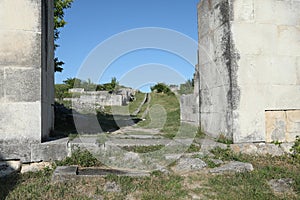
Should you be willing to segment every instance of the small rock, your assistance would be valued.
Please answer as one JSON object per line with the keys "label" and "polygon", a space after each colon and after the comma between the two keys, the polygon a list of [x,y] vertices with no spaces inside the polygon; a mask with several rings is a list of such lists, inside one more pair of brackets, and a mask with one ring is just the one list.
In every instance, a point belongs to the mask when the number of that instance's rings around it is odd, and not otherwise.
{"label": "small rock", "polygon": [[224,163],[222,160],[218,159],[210,159],[210,161],[214,163],[216,165],[220,165]]}
{"label": "small rock", "polygon": [[180,158],[177,165],[175,166],[174,170],[177,172],[183,172],[194,171],[202,169],[206,167],[208,165],[205,162],[198,158]]}
{"label": "small rock", "polygon": [[245,143],[243,144],[231,144],[230,147],[233,152],[237,154],[241,153],[253,155],[257,153],[257,148],[255,144],[251,143]]}
{"label": "small rock", "polygon": [[293,179],[287,178],[283,179],[273,179],[268,182],[269,186],[270,186],[274,193],[282,193],[291,192],[292,190]]}
{"label": "small rock", "polygon": [[209,152],[213,149],[217,148],[218,147],[222,149],[227,149],[227,145],[222,143],[220,143],[210,139],[201,139],[201,152]]}
{"label": "small rock", "polygon": [[156,170],[162,172],[164,174],[170,174],[170,171],[165,167],[157,164],[156,166]]}
{"label": "small rock", "polygon": [[245,163],[234,161],[232,162],[231,162],[222,166],[215,168],[210,170],[210,173],[224,173],[231,172],[236,173],[253,171],[253,167],[251,163]]}
{"label": "small rock", "polygon": [[281,148],[284,152],[289,154],[293,152],[290,151],[292,147],[294,144],[295,143],[282,143],[280,146]]}
{"label": "small rock", "polygon": [[115,182],[107,182],[104,187],[104,191],[109,192],[115,192],[117,193],[121,192],[121,189],[119,185]]}
{"label": "small rock", "polygon": [[11,175],[12,174],[20,172],[22,164],[20,161],[1,161],[0,164],[0,178]]}

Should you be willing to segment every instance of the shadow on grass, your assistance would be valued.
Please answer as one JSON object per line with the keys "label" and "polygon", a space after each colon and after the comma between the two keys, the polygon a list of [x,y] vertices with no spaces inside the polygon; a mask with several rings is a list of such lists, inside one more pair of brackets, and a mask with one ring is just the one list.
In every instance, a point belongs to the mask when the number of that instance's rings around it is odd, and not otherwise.
{"label": "shadow on grass", "polygon": [[[56,103],[55,106],[55,121],[54,125],[56,130],[51,134],[51,137],[66,137],[72,134],[96,134],[106,132],[113,132],[118,130],[123,127],[131,126],[137,123],[142,120],[135,116],[123,115],[114,115],[102,112],[97,112],[97,114],[83,114],[71,109],[67,108],[62,104]],[[74,121],[76,121],[76,126],[74,122]]]}
{"label": "shadow on grass", "polygon": [[18,174],[14,174],[12,175],[0,178],[0,200],[5,200],[9,193],[15,188],[18,183],[20,179],[20,175]]}
{"label": "shadow on grass", "polygon": [[1,174],[2,176],[5,172],[6,171],[14,171],[14,169],[5,161],[3,161],[4,159],[2,155],[0,153],[0,163],[1,161],[0,168],[0,200],[2,200],[6,199],[6,198],[10,192],[11,191],[15,188],[18,183],[20,179],[20,174],[16,172],[13,173],[9,175],[5,176],[2,177]]}

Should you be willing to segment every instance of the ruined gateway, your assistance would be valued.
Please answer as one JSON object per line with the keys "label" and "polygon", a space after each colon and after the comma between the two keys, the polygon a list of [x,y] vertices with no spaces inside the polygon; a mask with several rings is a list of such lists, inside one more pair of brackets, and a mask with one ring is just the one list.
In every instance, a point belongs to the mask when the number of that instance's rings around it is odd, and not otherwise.
{"label": "ruined gateway", "polygon": [[[191,122],[202,127],[206,133],[215,137],[221,134],[233,139],[234,143],[252,142],[293,141],[300,130],[300,1],[296,0],[203,0],[198,4],[199,38],[199,62],[196,67],[195,80],[195,91],[194,95],[182,97],[182,120]],[[43,143],[53,128],[53,108],[54,94],[53,40],[53,1],[47,0],[1,0],[0,5],[0,154],[0,159],[20,159],[24,162],[29,162],[53,159],[60,159],[67,155],[67,143]]]}

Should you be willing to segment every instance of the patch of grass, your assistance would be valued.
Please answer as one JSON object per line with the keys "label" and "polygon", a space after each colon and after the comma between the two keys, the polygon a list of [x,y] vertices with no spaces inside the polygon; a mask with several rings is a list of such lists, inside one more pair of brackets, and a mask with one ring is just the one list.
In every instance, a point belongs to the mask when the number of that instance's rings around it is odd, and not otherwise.
{"label": "patch of grass", "polygon": [[296,138],[295,142],[290,151],[292,152],[292,155],[295,160],[295,161],[300,163],[300,136],[296,136]]}
{"label": "patch of grass", "polygon": [[122,189],[122,194],[126,195],[127,194],[133,193],[136,199],[149,200],[161,200],[178,199],[182,199],[187,196],[187,191],[183,187],[182,183],[184,178],[177,175],[164,175],[161,173],[155,172],[157,173],[152,173],[150,177],[143,178],[123,177],[119,177],[114,175],[106,177],[106,180],[113,181],[120,185]]}
{"label": "patch of grass", "polygon": [[124,148],[124,150],[133,152],[138,153],[145,153],[157,151],[163,148],[165,146],[163,145],[154,145],[152,146],[132,146],[122,147],[123,150]]}
{"label": "patch of grass", "polygon": [[69,134],[68,137],[69,137],[69,141],[71,141],[78,137],[80,135],[76,134]]}
{"label": "patch of grass", "polygon": [[186,152],[189,153],[199,152],[201,149],[201,147],[199,145],[191,144],[187,150]]}
{"label": "patch of grass", "polygon": [[198,127],[195,138],[197,138],[202,139],[206,137],[206,134],[202,131],[201,127]]}
{"label": "patch of grass", "polygon": [[236,161],[247,162],[247,156],[241,155],[243,154],[238,154],[234,153],[231,149],[227,148],[228,149],[223,149],[219,147],[216,147],[210,151],[213,155],[214,153],[214,158],[226,161]]}
{"label": "patch of grass", "polygon": [[[161,133],[163,134],[176,135],[180,127],[180,105],[178,100],[176,96],[174,95],[170,95],[158,93],[151,93],[150,96],[151,94],[150,111],[152,108],[152,113],[151,112],[146,116],[146,120],[142,122],[139,123],[140,126],[144,128],[157,128],[161,129]],[[164,109],[166,116],[162,116],[162,109]],[[153,109],[154,107],[158,108],[159,105],[159,109]],[[152,114],[152,119],[151,120],[150,114]]]}
{"label": "patch of grass", "polygon": [[218,138],[217,137],[217,142],[222,143],[229,145],[229,144],[233,144],[233,141],[232,140],[227,138],[224,134],[220,134]]}
{"label": "patch of grass", "polygon": [[82,150],[82,149],[78,147],[72,153],[71,157],[68,157],[61,161],[56,161],[56,165],[60,166],[77,165],[83,167],[90,167],[99,166],[103,166],[103,164],[97,159],[87,150]]}
{"label": "patch of grass", "polygon": [[[254,167],[254,171],[250,172],[231,174],[208,176],[202,178],[203,184],[200,189],[194,190],[199,194],[204,194],[207,199],[268,199],[299,199],[300,189],[299,181],[300,179],[300,164],[295,164],[289,161],[292,159],[288,156],[275,157],[267,156],[259,156],[241,155],[243,158],[248,160],[248,162],[252,163]],[[280,179],[283,178],[292,178],[294,181],[293,187],[298,196],[294,196],[293,194],[288,194],[277,196],[272,192],[268,184],[271,179]],[[204,157],[203,159],[206,161]],[[194,175],[191,176],[195,177]]]}

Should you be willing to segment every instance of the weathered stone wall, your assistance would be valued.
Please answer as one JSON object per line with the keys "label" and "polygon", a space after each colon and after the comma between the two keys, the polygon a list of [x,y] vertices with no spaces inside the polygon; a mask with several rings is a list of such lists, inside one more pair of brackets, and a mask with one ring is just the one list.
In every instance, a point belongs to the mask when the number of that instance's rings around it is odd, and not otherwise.
{"label": "weathered stone wall", "polygon": [[184,122],[192,124],[196,126],[200,125],[199,124],[199,107],[197,103],[197,98],[194,94],[191,94],[187,95],[182,95],[180,98],[180,109],[181,121]]}
{"label": "weathered stone wall", "polygon": [[[237,143],[242,142],[277,141],[291,141],[294,136],[300,133],[300,115],[294,114],[292,120],[283,121],[285,127],[292,123],[293,131],[292,135],[279,123],[278,128],[273,122],[275,117],[269,117],[277,114],[271,112],[300,110],[300,32],[299,28],[300,22],[300,1],[290,0],[202,0],[199,4],[199,61],[201,101],[201,126],[209,134],[216,136],[222,133],[230,137]],[[280,127],[284,133],[278,134]],[[273,133],[281,137],[276,137]],[[270,127],[274,128],[270,131]]]}
{"label": "weathered stone wall", "polygon": [[1,153],[4,158],[13,158],[18,159],[18,144],[20,144],[20,150],[25,144],[24,151],[19,153],[28,160],[30,158],[30,143],[39,143],[48,136],[53,124],[53,111],[52,107],[54,91],[53,86],[53,5],[53,1],[43,0],[2,0],[0,3],[0,142],[2,145],[9,144],[13,144],[17,146],[12,147],[13,153],[8,152],[9,156],[6,156],[5,147],[1,146]]}

